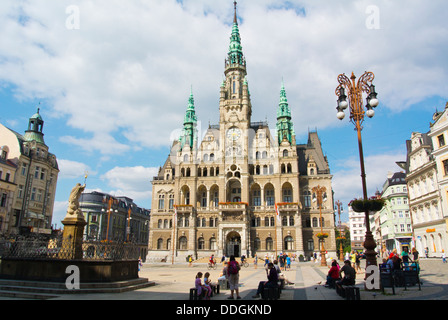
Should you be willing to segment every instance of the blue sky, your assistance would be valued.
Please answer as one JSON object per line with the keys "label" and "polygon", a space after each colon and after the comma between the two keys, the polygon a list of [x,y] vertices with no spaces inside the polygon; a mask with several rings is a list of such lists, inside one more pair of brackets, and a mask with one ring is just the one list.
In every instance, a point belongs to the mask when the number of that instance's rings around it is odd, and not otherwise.
{"label": "blue sky", "polygon": [[[171,140],[178,137],[191,87],[193,91],[199,124],[203,129],[218,122],[219,87],[222,80],[233,15],[233,0],[99,1],[42,0],[30,1],[4,0],[0,9],[0,27],[3,32],[0,42],[0,122],[22,134],[27,127],[28,118],[35,113],[39,102],[44,122],[45,141],[59,161],[60,169],[53,222],[60,226],[66,210],[68,194],[75,183],[84,181],[84,172],[88,171],[87,189],[132,197],[139,206],[150,208],[151,180],[168,155]],[[413,131],[427,132],[434,112],[445,108],[448,92],[448,28],[444,14],[448,11],[447,1],[346,1],[312,0],[300,1],[240,0],[237,5],[243,50],[247,61],[248,79],[253,108],[252,121],[268,120],[270,127],[274,128],[281,83],[283,78],[299,144],[306,143],[308,131],[317,129],[333,175],[334,197],[344,203],[343,221],[347,219],[347,202],[362,195],[356,132],[347,115],[342,122],[335,117],[337,76],[341,73],[360,75],[367,70],[376,73],[374,81],[380,102],[374,118],[364,121],[363,141],[369,195],[381,189],[389,171],[400,171],[395,162],[405,160],[405,143]]]}

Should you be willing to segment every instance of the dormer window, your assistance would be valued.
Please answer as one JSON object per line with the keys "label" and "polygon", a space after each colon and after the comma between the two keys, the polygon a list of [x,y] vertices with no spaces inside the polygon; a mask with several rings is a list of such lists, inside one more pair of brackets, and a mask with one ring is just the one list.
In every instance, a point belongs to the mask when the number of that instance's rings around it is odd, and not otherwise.
{"label": "dormer window", "polygon": [[445,144],[444,135],[442,134],[437,137],[438,141],[439,147],[443,147]]}

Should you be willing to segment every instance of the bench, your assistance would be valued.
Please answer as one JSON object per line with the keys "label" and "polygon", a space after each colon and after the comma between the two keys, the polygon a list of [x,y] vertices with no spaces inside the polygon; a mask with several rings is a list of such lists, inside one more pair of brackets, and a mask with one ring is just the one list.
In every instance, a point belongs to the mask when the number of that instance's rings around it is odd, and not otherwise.
{"label": "bench", "polygon": [[227,279],[219,279],[218,282],[218,286],[219,284],[220,288],[224,290],[227,289],[227,290],[230,289],[229,283],[228,283]]}
{"label": "bench", "polygon": [[281,288],[279,287],[267,287],[269,288],[264,288],[261,294],[262,299],[265,300],[277,300],[280,298],[281,292]]}
{"label": "bench", "polygon": [[336,285],[336,291],[338,295],[346,299],[347,300],[360,300],[360,292],[359,288],[354,285]]}
{"label": "bench", "polygon": [[190,287],[189,300],[202,300],[205,296],[206,290],[202,290],[201,294],[198,297],[197,288],[195,287],[191,288]]}
{"label": "bench", "polygon": [[408,286],[414,286],[418,284],[419,290],[421,290],[421,285],[417,269],[403,269],[402,274],[403,278],[403,282],[405,289],[406,290]]}
{"label": "bench", "polygon": [[219,294],[220,292],[220,284],[218,283],[216,284],[210,284],[211,289],[212,289],[211,296],[212,298],[214,294]]}
{"label": "bench", "polygon": [[383,293],[385,292],[385,288],[392,288],[392,291],[395,296],[395,283],[394,278],[391,272],[380,272],[380,280],[381,288]]}

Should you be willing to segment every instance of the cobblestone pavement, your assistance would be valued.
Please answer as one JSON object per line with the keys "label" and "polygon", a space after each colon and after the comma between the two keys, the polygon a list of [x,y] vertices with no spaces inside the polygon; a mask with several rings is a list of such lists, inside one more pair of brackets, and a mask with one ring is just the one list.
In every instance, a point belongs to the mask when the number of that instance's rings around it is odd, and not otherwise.
{"label": "cobblestone pavement", "polygon": [[[207,264],[199,263],[190,267],[186,264],[166,264],[144,264],[139,276],[155,282],[155,286],[129,292],[110,294],[73,294],[61,296],[56,300],[189,300],[189,289],[194,286],[195,275],[199,272],[210,272],[212,281],[216,281],[222,268],[220,265],[216,270],[207,270]],[[443,264],[440,259],[422,259],[420,276],[422,284],[420,291],[417,286],[406,289],[402,288],[396,288],[396,294],[392,295],[392,290],[387,287],[384,294],[380,291],[372,292],[364,289],[364,273],[358,273],[357,278],[357,284],[360,288],[361,300],[448,300],[448,264]],[[294,283],[285,287],[279,300],[342,300],[333,289],[329,289],[324,286],[328,267],[324,267],[312,262],[297,262],[292,265],[292,269],[285,272],[287,279]],[[256,291],[259,281],[266,280],[266,273],[261,264],[256,270],[251,264],[248,268],[243,268],[240,272],[240,295],[243,300],[258,300],[252,298]],[[221,290],[220,294],[215,295],[211,300],[227,300],[230,290]]]}

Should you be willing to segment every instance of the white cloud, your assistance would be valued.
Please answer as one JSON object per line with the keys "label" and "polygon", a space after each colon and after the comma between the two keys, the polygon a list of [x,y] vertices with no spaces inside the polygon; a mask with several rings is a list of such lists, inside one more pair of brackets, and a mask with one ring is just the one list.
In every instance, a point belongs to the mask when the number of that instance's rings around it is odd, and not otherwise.
{"label": "white cloud", "polygon": [[158,174],[159,168],[151,167],[147,168],[142,166],[136,166],[134,167],[116,167],[110,170],[100,177],[105,180],[107,184],[112,190],[107,193],[117,196],[126,196],[132,199],[139,204],[143,201],[147,201],[151,199],[151,179]]}
{"label": "white cloud", "polygon": [[60,171],[58,177],[58,179],[67,179],[84,178],[85,174],[95,174],[93,173],[88,165],[80,162],[64,159],[58,159],[58,163]]}
{"label": "white cloud", "polygon": [[[168,146],[170,133],[181,126],[190,88],[192,84],[199,120],[218,122],[218,98],[233,13],[232,3],[203,1],[153,1],[78,1],[81,28],[73,30],[66,29],[67,8],[73,1],[42,1],[22,2],[10,1],[2,6],[0,26],[5,31],[0,41],[0,79],[16,85],[18,97],[44,97],[53,103],[54,116],[66,118],[69,125],[87,134],[68,137],[64,142],[106,155],[114,151],[125,152],[137,147]],[[247,58],[249,86],[252,92],[254,121],[268,119],[270,123],[274,122],[281,80],[284,79],[297,133],[304,133],[309,126],[321,128],[335,126],[334,115],[336,78],[339,73],[355,71],[357,77],[368,68],[376,74],[377,91],[384,106],[396,110],[402,110],[432,95],[446,96],[448,85],[448,63],[444,55],[448,31],[444,15],[447,4],[441,0],[428,2],[375,1],[379,10],[380,30],[368,30],[364,24],[368,16],[365,11],[372,1],[337,2],[333,1],[266,1],[238,4],[243,50]]]}
{"label": "white cloud", "polygon": [[[360,164],[359,157],[353,156],[344,160],[344,169],[341,169],[333,173],[333,189],[335,192],[334,197],[335,201],[340,200],[346,208],[349,202],[349,201],[355,198],[362,198],[363,196]],[[395,162],[406,160],[406,154],[403,152],[396,152],[398,153],[381,154],[365,157],[364,161],[366,176],[366,181],[368,197],[373,196],[376,191],[382,192],[382,187],[387,178],[387,174],[390,172],[398,172],[403,170]]]}

